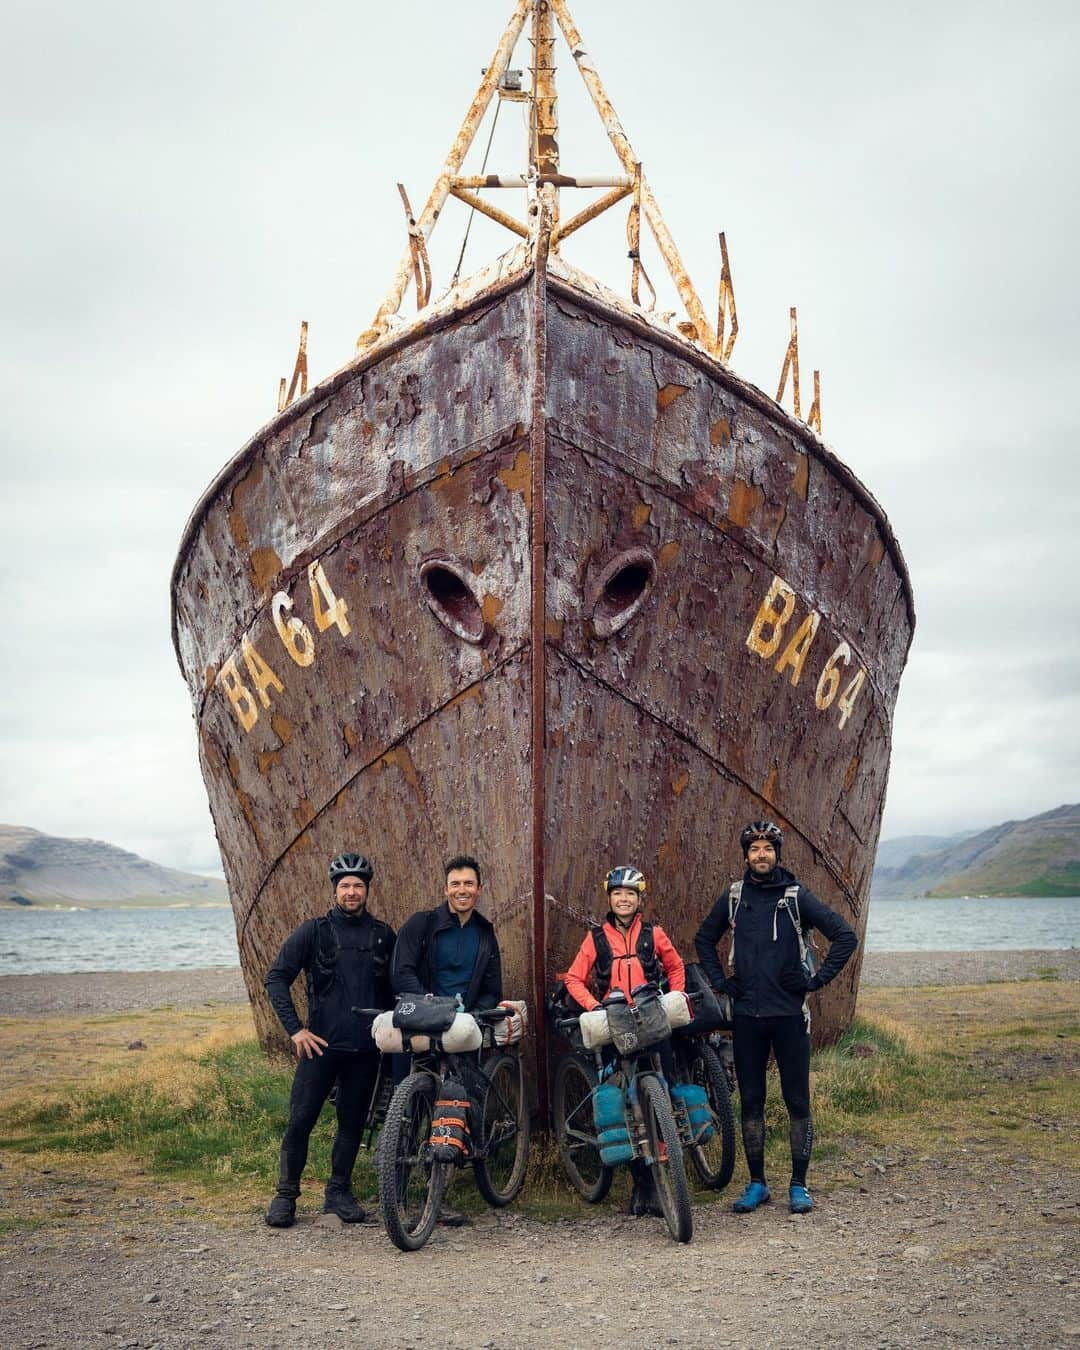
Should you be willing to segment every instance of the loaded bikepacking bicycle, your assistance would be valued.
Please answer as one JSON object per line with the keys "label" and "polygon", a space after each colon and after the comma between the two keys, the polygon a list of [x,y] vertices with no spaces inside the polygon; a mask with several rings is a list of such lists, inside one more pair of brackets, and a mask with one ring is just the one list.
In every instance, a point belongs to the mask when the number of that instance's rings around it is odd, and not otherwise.
{"label": "loaded bikepacking bicycle", "polygon": [[[524,1031],[523,1003],[448,1017],[441,1030],[415,1031],[400,1028],[400,1048],[412,1054],[411,1070],[387,1101],[375,1094],[369,1139],[381,1107],[385,1112],[375,1158],[381,1213],[388,1236],[403,1251],[416,1251],[426,1243],[434,1229],[452,1168],[471,1163],[477,1188],[490,1206],[503,1207],[514,1201],[523,1184],[528,1157],[530,1129],[523,1068],[517,1043]],[[418,1006],[437,1001],[417,999]]]}
{"label": "loaded bikepacking bicycle", "polygon": [[[601,1047],[586,1048],[581,1018],[560,1016],[557,1003],[553,1009],[556,1028],[568,1038],[572,1050],[556,1066],[553,1089],[554,1126],[562,1165],[573,1186],[590,1204],[603,1200],[611,1186],[616,1165],[639,1158],[651,1168],[660,1205],[672,1237],[687,1242],[693,1232],[682,1152],[688,1153],[699,1180],[707,1188],[720,1190],[730,1182],[735,1163],[735,1127],[724,1048],[712,1011],[671,1034],[676,1081],[666,1084],[658,1053],[645,1044],[621,1055],[617,1064],[607,1063]],[[623,1003],[621,995],[604,1001],[607,1008]],[[679,1148],[673,1151],[669,1135],[674,1132]],[[696,1004],[702,996],[695,992],[688,997]]]}
{"label": "loaded bikepacking bicycle", "polygon": [[[693,1148],[706,1130],[701,1108],[694,1123],[683,1097],[668,1088],[657,1047],[671,1032],[656,987],[646,986],[635,990],[633,1008],[619,991],[608,996],[597,1010],[579,1016],[555,1018],[556,1029],[568,1039],[572,1050],[556,1066],[553,1087],[553,1122],[562,1165],[573,1186],[590,1204],[600,1202],[610,1189],[615,1165],[638,1162],[649,1169],[669,1232],[677,1242],[690,1242],[694,1228],[683,1151],[684,1142]],[[603,1047],[605,1015],[614,1040],[614,1059]]]}

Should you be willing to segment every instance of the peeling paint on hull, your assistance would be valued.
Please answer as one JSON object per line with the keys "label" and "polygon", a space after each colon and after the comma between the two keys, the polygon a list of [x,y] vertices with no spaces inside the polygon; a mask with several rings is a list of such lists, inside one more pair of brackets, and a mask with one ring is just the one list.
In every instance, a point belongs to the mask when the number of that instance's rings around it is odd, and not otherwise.
{"label": "peeling paint on hull", "polygon": [[[600,878],[611,863],[631,860],[650,877],[650,910],[689,956],[694,930],[717,893],[742,867],[735,837],[747,818],[776,817],[788,832],[785,861],[862,933],[887,777],[893,707],[915,620],[905,565],[880,506],[812,432],[700,350],[555,270],[541,285],[529,269],[502,279],[465,312],[425,324],[346,367],[275,418],[218,477],[192,515],[173,574],[174,638],[197,720],[201,761],[235,912],[243,970],[264,1042],[280,1037],[260,982],[289,929],[327,904],[326,861],[341,849],[362,849],[376,860],[372,908],[395,924],[440,898],[441,860],[456,850],[474,852],[485,865],[485,905],[503,944],[508,994],[530,996],[569,964],[586,920],[601,913]],[[544,519],[542,774],[534,775],[532,527]],[[852,1017],[859,971],[857,958],[819,1001],[817,1036],[832,1038]],[[543,431],[542,516],[535,509],[531,430]],[[534,949],[537,901],[544,917],[545,950]],[[533,858],[533,809],[540,811],[541,858]]]}

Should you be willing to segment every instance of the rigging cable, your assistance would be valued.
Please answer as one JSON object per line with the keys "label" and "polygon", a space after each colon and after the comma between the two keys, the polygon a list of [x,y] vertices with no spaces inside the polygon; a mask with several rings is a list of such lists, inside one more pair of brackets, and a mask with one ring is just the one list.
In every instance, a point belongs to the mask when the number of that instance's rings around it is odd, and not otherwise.
{"label": "rigging cable", "polygon": [[[468,219],[459,256],[449,289],[453,289],[458,282],[476,208],[472,206]],[[502,100],[498,98],[496,102],[495,110],[480,173],[480,177],[485,174]]]}

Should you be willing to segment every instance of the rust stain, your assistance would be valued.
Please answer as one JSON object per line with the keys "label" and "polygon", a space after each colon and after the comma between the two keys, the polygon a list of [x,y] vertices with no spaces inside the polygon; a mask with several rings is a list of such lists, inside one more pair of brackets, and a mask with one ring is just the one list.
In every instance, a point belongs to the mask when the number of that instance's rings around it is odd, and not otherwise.
{"label": "rust stain", "polygon": [[217,676],[218,670],[217,665],[211,664],[206,667],[204,683],[204,692],[209,692],[213,686]]}
{"label": "rust stain", "polygon": [[473,699],[479,703],[483,702],[480,684],[475,684],[455,695],[445,706],[447,710],[461,707],[465,703]]}
{"label": "rust stain", "polygon": [[690,781],[690,775],[688,770],[685,769],[671,780],[671,790],[676,797],[681,796]]}
{"label": "rust stain", "polygon": [[843,789],[845,792],[849,791],[855,779],[857,770],[860,761],[858,756],[854,756],[849,763],[843,782]]}
{"label": "rust stain", "polygon": [[275,550],[268,548],[259,548],[252,551],[250,557],[250,567],[254,588],[260,592],[268,592],[271,588],[271,583],[275,580],[282,570],[282,562]]}
{"label": "rust stain", "polygon": [[485,593],[481,606],[481,612],[485,626],[492,627],[496,619],[503,608],[504,602],[502,598],[490,593]]}
{"label": "rust stain", "polygon": [[662,545],[658,552],[658,558],[661,566],[666,568],[673,564],[679,556],[680,548],[680,543],[676,540],[671,540]]}
{"label": "rust stain", "polygon": [[257,754],[256,761],[259,773],[264,776],[268,773],[269,769],[275,764],[280,755],[280,747],[273,750],[261,752]]}
{"label": "rust stain", "polygon": [[778,766],[774,765],[768,775],[765,783],[762,789],[761,795],[763,799],[773,805],[779,774]]}
{"label": "rust stain", "polygon": [[240,764],[235,752],[230,750],[227,757],[228,771],[241,807],[242,814],[256,839],[261,845],[261,837],[257,822],[254,804],[250,795],[243,790],[239,784]]}
{"label": "rust stain", "polygon": [[243,506],[246,497],[261,484],[263,476],[263,464],[261,460],[256,460],[247,474],[236,483],[231,492],[231,505],[227,515],[229,529],[238,548],[245,551],[251,546],[246,522],[243,513]]}
{"label": "rust stain", "polygon": [[795,471],[791,489],[801,501],[806,502],[808,494],[809,460],[806,454],[798,453],[796,457]]}
{"label": "rust stain", "polygon": [[657,859],[658,870],[663,872],[667,868],[674,852],[674,847],[669,840],[665,839],[661,843],[658,850]]}
{"label": "rust stain", "polygon": [[633,508],[632,515],[632,521],[635,529],[640,530],[647,524],[651,518],[652,512],[652,506],[644,502],[640,502]]}
{"label": "rust stain", "polygon": [[351,724],[347,723],[342,725],[342,733],[347,749],[347,753],[355,750],[360,740],[359,734]]}
{"label": "rust stain", "polygon": [[404,745],[399,745],[380,758],[376,766],[380,773],[392,766],[400,771],[419,802],[424,802],[424,796],[418,773],[409,751]]}
{"label": "rust stain", "polygon": [[667,384],[657,391],[657,407],[660,412],[669,407],[674,401],[687,392],[689,387],[678,384]]}
{"label": "rust stain", "polygon": [[547,638],[558,643],[562,640],[563,636],[564,622],[560,619],[548,618],[545,622],[545,634]]}
{"label": "rust stain", "polygon": [[711,424],[709,434],[710,444],[714,449],[727,444],[731,441],[732,431],[728,418],[719,418]]}
{"label": "rust stain", "polygon": [[297,837],[287,851],[288,855],[292,855],[293,853],[310,851],[312,847],[312,839],[309,831],[303,830]]}
{"label": "rust stain", "polygon": [[309,799],[303,798],[293,809],[293,815],[298,825],[303,829],[307,827],[315,818],[316,813],[315,809]]}
{"label": "rust stain", "polygon": [[498,473],[497,477],[509,491],[522,494],[527,502],[529,493],[530,477],[530,465],[528,451],[521,450],[516,454],[513,464],[503,467]]}
{"label": "rust stain", "polygon": [[733,487],[727,515],[732,524],[739,527],[745,527],[754,511],[764,502],[764,491],[760,488],[737,479]]}
{"label": "rust stain", "polygon": [[289,720],[279,713],[272,713],[270,719],[272,729],[278,737],[283,747],[289,745],[293,736],[293,728]]}
{"label": "rust stain", "polygon": [[875,535],[872,540],[870,545],[867,562],[870,567],[875,568],[879,565],[883,558],[885,553],[885,545],[883,540],[880,535]]}
{"label": "rust stain", "polygon": [[565,738],[565,734],[563,730],[559,729],[555,729],[550,732],[549,738],[549,742],[553,747],[557,748],[561,747]]}

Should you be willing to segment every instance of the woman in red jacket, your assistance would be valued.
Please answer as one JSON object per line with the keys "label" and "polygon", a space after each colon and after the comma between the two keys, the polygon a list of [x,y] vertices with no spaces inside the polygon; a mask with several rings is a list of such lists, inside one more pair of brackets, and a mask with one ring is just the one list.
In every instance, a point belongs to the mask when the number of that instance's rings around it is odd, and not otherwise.
{"label": "woman in red jacket", "polygon": [[[684,962],[662,928],[643,919],[640,912],[647,883],[641,871],[629,866],[618,866],[609,871],[604,882],[610,908],[603,923],[590,928],[563,980],[569,996],[587,1012],[593,1008],[614,989],[620,990],[632,1004],[634,989],[645,983],[655,984],[676,992],[685,992]],[[630,1164],[635,1183],[630,1203],[631,1215],[660,1214],[649,1169]],[[671,1080],[675,1071],[669,1038],[656,1047],[666,1076]]]}

